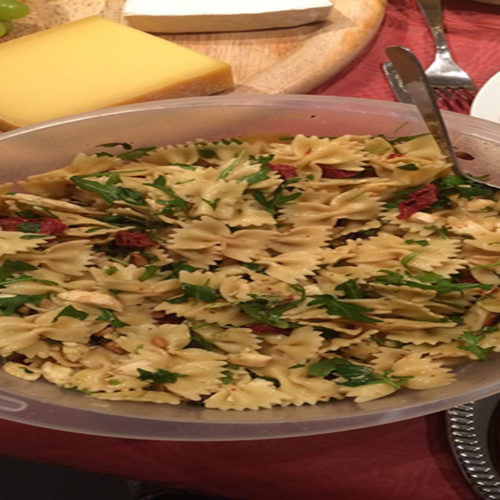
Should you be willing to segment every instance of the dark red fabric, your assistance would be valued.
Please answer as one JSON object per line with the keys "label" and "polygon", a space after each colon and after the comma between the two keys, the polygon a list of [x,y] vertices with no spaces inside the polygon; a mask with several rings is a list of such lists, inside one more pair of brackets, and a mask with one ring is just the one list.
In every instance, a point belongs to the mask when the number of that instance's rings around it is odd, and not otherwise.
{"label": "dark red fabric", "polygon": [[0,450],[2,454],[56,464],[63,464],[86,470],[164,483],[169,486],[183,488],[241,500],[294,500],[311,498],[317,500],[474,500],[475,497],[460,474],[448,446],[442,413],[430,416],[366,429],[308,437],[240,442],[167,442],[132,440],[87,436],[43,429],[5,422],[0,427]]}
{"label": "dark red fabric", "polygon": [[[447,442],[443,414],[439,414],[371,428],[319,436],[247,442],[197,443],[146,441],[87,436],[44,429],[7,422],[0,422],[0,454],[58,464],[63,464],[87,470],[164,483],[170,486],[199,491],[241,500],[271,500],[312,498],[319,500],[474,500],[475,496],[460,473]],[[381,72],[380,64],[387,59],[384,48],[391,45],[404,45],[412,48],[425,66],[432,60],[433,48],[428,30],[414,0],[391,0],[383,25],[370,45],[342,72],[312,92],[318,94],[395,100]],[[500,6],[477,3],[471,0],[444,0],[448,41],[456,60],[471,76],[479,88],[500,69]]]}

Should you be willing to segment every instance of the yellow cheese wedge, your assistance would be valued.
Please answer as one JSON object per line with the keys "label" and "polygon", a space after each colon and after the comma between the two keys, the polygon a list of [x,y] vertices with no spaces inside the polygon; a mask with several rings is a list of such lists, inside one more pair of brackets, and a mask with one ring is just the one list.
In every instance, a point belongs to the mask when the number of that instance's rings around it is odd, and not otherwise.
{"label": "yellow cheese wedge", "polygon": [[231,69],[228,64],[206,56],[136,29],[96,16],[92,16],[0,44],[0,67],[2,71],[0,95],[0,128],[6,130],[74,114],[116,105],[156,99],[214,94],[233,87]]}

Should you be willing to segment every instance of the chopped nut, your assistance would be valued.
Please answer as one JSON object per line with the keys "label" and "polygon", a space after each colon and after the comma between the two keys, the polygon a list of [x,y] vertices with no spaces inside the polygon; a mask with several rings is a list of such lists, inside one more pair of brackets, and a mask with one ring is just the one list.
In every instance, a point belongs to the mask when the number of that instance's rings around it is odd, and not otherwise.
{"label": "chopped nut", "polygon": [[165,315],[166,314],[162,311],[153,311],[152,314],[152,318],[155,319],[162,319]]}
{"label": "chopped nut", "polygon": [[156,336],[151,339],[151,343],[156,346],[161,348],[165,348],[167,346],[167,342],[164,338],[159,336]]}
{"label": "chopped nut", "polygon": [[148,260],[143,256],[137,253],[132,253],[130,256],[130,260],[134,265],[139,266],[144,266],[148,264]]}
{"label": "chopped nut", "polygon": [[120,355],[128,354],[128,352],[113,341],[111,341],[106,343],[104,347],[114,353]]}
{"label": "chopped nut", "polygon": [[25,305],[23,305],[17,308],[17,312],[22,315],[27,315],[31,313],[32,311],[30,308]]}

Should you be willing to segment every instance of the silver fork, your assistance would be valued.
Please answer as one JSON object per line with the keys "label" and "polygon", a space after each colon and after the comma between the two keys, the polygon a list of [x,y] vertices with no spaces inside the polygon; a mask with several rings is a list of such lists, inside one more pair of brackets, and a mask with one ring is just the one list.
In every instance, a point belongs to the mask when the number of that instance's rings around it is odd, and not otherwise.
{"label": "silver fork", "polygon": [[[434,60],[425,72],[428,80],[432,87],[441,106],[453,111],[468,112],[473,99],[475,86],[469,75],[456,64],[450,53],[445,39],[442,15],[441,0],[418,0],[419,6],[434,39],[436,48],[436,55]],[[412,102],[391,63],[383,63],[382,68],[395,94],[399,101],[408,103]]]}

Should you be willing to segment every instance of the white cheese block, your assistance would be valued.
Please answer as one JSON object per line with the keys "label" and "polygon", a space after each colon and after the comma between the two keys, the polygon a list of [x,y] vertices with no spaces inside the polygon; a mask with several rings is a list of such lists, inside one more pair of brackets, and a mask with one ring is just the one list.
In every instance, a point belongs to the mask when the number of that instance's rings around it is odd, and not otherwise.
{"label": "white cheese block", "polygon": [[327,20],[332,7],[330,0],[127,0],[124,6],[124,17],[131,26],[148,32],[165,33],[213,32],[256,30],[295,26]]}

